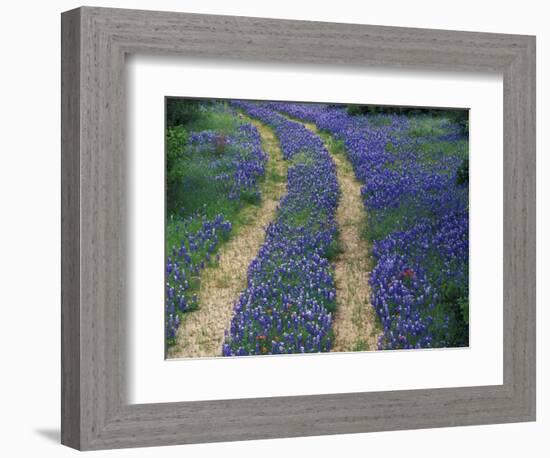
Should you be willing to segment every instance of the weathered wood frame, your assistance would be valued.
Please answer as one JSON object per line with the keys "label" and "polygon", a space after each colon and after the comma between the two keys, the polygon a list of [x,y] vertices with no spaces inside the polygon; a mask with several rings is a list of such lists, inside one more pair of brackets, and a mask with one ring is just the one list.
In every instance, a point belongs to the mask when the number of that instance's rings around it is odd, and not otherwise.
{"label": "weathered wood frame", "polygon": [[[535,37],[526,36],[220,16],[83,7],[62,14],[62,443],[81,450],[316,435],[526,421],[535,420]],[[504,82],[504,385],[456,388],[138,405],[127,404],[125,393],[125,324],[123,319],[126,300],[125,113],[124,61],[127,53],[155,53],[280,62],[411,67],[424,69],[463,70],[503,73]]]}

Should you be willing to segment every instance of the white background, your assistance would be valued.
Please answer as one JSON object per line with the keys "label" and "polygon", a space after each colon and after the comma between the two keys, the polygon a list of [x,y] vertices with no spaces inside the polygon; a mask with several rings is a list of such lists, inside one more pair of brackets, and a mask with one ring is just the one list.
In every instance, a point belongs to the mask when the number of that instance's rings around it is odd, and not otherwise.
{"label": "white background", "polygon": [[[127,61],[128,113],[130,204],[130,313],[128,319],[130,334],[130,403],[165,402],[429,388],[502,384],[502,292],[503,288],[502,141],[502,76],[494,74],[427,72],[390,69],[354,69],[338,67],[293,65],[266,66],[261,64],[143,56],[131,56]],[[164,289],[164,158],[161,153],[164,147],[164,95],[312,101],[345,102],[418,106],[440,106],[470,108],[470,190],[472,195],[470,210],[470,318],[470,348],[313,355],[298,355],[196,359],[164,361],[164,310],[162,306]],[[256,383],[258,373],[262,373],[262,383]],[[222,384],[218,374],[224,374]]]}
{"label": "white background", "polygon": [[[69,456],[77,453],[58,445],[59,401],[60,218],[59,105],[59,12],[80,5],[74,1],[32,2],[7,3],[2,10],[0,33],[2,56],[0,114],[1,136],[0,196],[3,214],[0,237],[2,328],[0,334],[3,363],[0,394],[2,438],[0,448],[5,456]],[[538,419],[536,423],[479,426],[442,429],[198,445],[180,447],[98,452],[98,456],[120,456],[253,457],[310,456],[333,457],[338,455],[432,457],[496,456],[500,457],[547,456],[550,404],[546,388],[550,367],[548,360],[548,331],[550,320],[543,307],[548,301],[548,243],[541,235],[548,230],[548,212],[543,213],[550,189],[548,159],[543,152],[549,149],[548,135],[543,128],[550,122],[547,84],[550,61],[548,46],[550,35],[543,2],[533,0],[488,2],[464,0],[443,5],[441,1],[405,1],[363,3],[352,0],[259,2],[255,0],[121,1],[97,1],[95,5],[266,17],[438,28],[537,35],[538,125],[538,306],[537,317],[538,341]]]}

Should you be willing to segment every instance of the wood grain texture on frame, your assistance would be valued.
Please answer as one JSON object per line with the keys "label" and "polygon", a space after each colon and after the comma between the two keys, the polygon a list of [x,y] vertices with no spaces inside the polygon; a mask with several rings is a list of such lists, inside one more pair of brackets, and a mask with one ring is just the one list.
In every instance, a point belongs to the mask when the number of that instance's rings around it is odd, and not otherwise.
{"label": "wood grain texture on frame", "polygon": [[[221,16],[83,7],[62,14],[62,423],[62,443],[82,450],[316,435],[526,421],[535,419],[535,37],[527,36]],[[126,187],[125,106],[124,57],[130,53],[173,54],[182,56],[296,63],[387,66],[454,71],[502,72],[504,81],[504,385],[471,387],[156,404],[129,405],[125,393],[125,312],[127,304]]]}

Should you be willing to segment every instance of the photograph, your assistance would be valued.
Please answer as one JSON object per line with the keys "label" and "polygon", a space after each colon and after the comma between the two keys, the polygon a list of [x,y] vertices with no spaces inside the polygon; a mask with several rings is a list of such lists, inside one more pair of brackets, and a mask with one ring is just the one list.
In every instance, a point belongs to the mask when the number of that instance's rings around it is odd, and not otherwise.
{"label": "photograph", "polygon": [[168,359],[469,347],[469,109],[295,102],[203,99],[165,97],[165,354]]}

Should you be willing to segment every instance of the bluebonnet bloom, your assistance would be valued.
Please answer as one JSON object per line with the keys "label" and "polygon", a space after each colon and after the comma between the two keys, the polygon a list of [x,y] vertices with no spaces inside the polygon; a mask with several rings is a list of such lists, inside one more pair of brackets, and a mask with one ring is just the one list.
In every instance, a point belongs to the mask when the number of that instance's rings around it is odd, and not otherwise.
{"label": "bluebonnet bloom", "polygon": [[[209,261],[217,249],[221,240],[231,231],[232,225],[220,214],[212,219],[194,213],[189,217],[176,221],[181,239],[180,244],[172,247],[171,251],[167,253],[166,264],[165,306],[166,324],[166,334],[168,339],[173,339],[180,324],[179,314],[193,310],[198,307],[197,295],[188,293],[192,285],[200,276],[200,272],[205,266],[205,261]],[[200,226],[198,230],[190,229],[199,222]]]}

